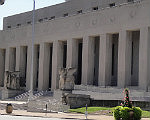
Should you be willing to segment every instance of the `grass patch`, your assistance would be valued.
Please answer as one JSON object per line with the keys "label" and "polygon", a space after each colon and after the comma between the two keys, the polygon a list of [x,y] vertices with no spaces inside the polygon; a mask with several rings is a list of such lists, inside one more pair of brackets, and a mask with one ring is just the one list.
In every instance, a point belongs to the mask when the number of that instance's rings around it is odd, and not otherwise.
{"label": "grass patch", "polygon": [[150,111],[142,111],[142,117],[146,118],[150,118]]}
{"label": "grass patch", "polygon": [[[89,112],[87,113],[93,113],[104,110],[108,110],[113,111],[114,108],[104,107],[88,107],[87,111]],[[85,112],[86,108],[84,107],[81,108],[73,109],[68,110],[71,112],[80,113],[85,114]],[[150,111],[146,111],[142,110],[142,118],[150,118]],[[114,115],[112,113],[108,113],[107,115]]]}
{"label": "grass patch", "polygon": [[[87,111],[89,112],[87,113],[92,113],[103,110],[108,110],[112,111],[113,109],[114,108],[102,107],[88,107]],[[83,108],[71,109],[69,110],[70,112],[83,113],[84,115],[86,108],[87,107],[81,107]]]}

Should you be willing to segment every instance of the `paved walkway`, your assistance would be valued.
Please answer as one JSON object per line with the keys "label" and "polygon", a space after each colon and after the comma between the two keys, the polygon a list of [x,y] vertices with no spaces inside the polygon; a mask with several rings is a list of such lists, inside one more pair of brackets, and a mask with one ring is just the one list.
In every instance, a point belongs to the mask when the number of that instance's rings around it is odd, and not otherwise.
{"label": "paved walkway", "polygon": [[[28,112],[25,110],[13,110],[13,113],[9,115],[20,116],[24,116],[39,117],[53,118],[68,119],[72,119],[81,120],[85,120],[85,116],[84,114],[70,113],[60,113],[62,112],[58,113],[44,113],[32,112]],[[88,119],[93,120],[114,120],[113,116],[108,116],[96,114],[89,114],[88,117]],[[5,103],[20,104],[24,104],[27,102],[15,101],[0,101],[0,103]],[[6,115],[6,111],[4,110],[0,110],[0,114],[2,115]],[[142,118],[142,120],[150,120],[150,118]]]}
{"label": "paved walkway", "polygon": [[6,101],[0,100],[0,103],[5,103],[18,104],[26,104],[28,102],[20,101]]}
{"label": "paved walkway", "polygon": [[[85,118],[84,114],[67,113],[40,113],[32,112],[28,112],[25,110],[14,110],[12,114],[9,115],[25,116],[42,117],[57,118],[66,119],[70,119],[83,120],[85,119]],[[113,116],[97,115],[88,115],[88,119],[93,120],[114,120]],[[6,115],[6,114],[5,110],[0,110],[1,115]],[[149,118],[144,118],[141,120],[150,120]]]}

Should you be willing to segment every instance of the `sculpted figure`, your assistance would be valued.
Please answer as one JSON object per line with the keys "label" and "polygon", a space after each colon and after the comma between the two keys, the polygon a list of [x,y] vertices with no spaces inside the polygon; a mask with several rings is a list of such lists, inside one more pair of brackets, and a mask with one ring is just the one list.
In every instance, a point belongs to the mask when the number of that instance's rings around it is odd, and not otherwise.
{"label": "sculpted figure", "polygon": [[10,88],[13,89],[19,89],[20,87],[20,85],[19,80],[20,82],[19,77],[19,72],[17,71],[13,72],[11,74],[11,81]]}
{"label": "sculpted figure", "polygon": [[65,88],[64,84],[65,86],[65,82],[67,74],[67,69],[65,68],[61,68],[59,71],[60,78],[59,83],[59,89],[63,90]]}
{"label": "sculpted figure", "polygon": [[15,89],[15,90],[20,88],[20,84],[19,73],[18,71],[13,72],[7,71],[5,73],[5,78],[4,87],[8,89]]}
{"label": "sculpted figure", "polygon": [[76,71],[76,69],[74,68],[61,68],[59,71],[60,78],[59,83],[59,89],[64,90],[73,90],[74,88],[74,83],[75,79],[74,74]]}

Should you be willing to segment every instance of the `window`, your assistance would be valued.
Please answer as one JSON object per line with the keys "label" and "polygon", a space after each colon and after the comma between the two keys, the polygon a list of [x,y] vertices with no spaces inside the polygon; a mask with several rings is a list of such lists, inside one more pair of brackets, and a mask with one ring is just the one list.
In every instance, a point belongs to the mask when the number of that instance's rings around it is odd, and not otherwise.
{"label": "window", "polygon": [[98,5],[97,7],[93,7],[92,10],[94,11],[98,10]]}
{"label": "window", "polygon": [[114,7],[115,5],[115,3],[113,3],[109,4],[110,7]]}
{"label": "window", "polygon": [[82,12],[82,10],[80,10],[76,12],[78,13],[76,14],[81,14]]}
{"label": "window", "polygon": [[55,19],[55,16],[52,16],[49,20]]}
{"label": "window", "polygon": [[22,25],[21,24],[17,24],[18,27]]}
{"label": "window", "polygon": [[11,28],[11,26],[7,26],[7,28]]}
{"label": "window", "polygon": [[31,24],[31,21],[28,21],[27,24]]}
{"label": "window", "polygon": [[127,2],[134,2],[134,0],[127,0]]}
{"label": "window", "polygon": [[68,16],[68,13],[66,13],[65,12],[64,17]]}
{"label": "window", "polygon": [[41,22],[44,20],[42,19],[37,20],[40,22]]}

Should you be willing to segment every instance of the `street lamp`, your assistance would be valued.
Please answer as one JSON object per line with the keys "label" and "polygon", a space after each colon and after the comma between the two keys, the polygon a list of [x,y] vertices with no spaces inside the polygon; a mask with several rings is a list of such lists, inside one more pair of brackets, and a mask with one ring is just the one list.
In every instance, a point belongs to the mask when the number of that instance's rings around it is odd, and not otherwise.
{"label": "street lamp", "polygon": [[0,0],[0,5],[3,5],[5,1],[6,0]]}
{"label": "street lamp", "polygon": [[30,82],[30,87],[29,100],[32,99],[33,93],[33,64],[34,60],[33,62],[34,54],[34,45],[35,31],[35,0],[33,0],[33,5],[32,18],[32,47],[31,60],[31,69]]}
{"label": "street lamp", "polygon": [[[35,32],[35,0],[33,0],[33,5],[32,18],[32,47],[31,60],[31,69],[30,82],[30,88],[29,99],[31,99],[33,95],[33,64],[34,50],[34,42],[35,34],[34,36]],[[3,5],[5,2],[5,0],[0,0],[0,5]]]}

